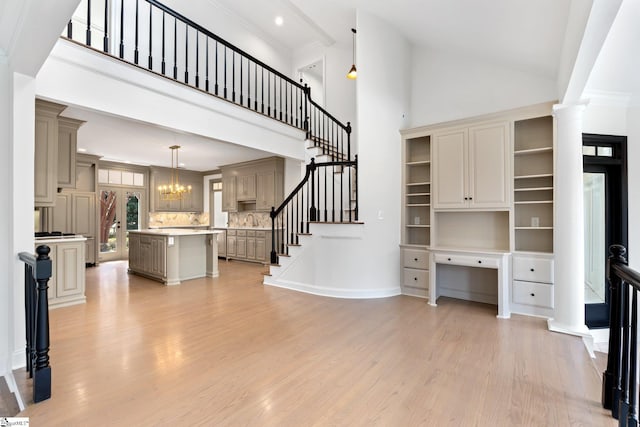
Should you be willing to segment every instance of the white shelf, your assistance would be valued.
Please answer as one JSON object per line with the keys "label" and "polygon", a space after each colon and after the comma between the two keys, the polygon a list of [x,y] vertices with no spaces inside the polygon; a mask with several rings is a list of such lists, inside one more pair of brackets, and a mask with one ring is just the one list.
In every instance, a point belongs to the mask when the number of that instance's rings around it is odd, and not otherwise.
{"label": "white shelf", "polygon": [[427,207],[431,205],[429,204],[408,204],[405,206],[410,207]]}
{"label": "white shelf", "polygon": [[408,197],[419,196],[429,196],[432,194],[430,193],[408,193],[407,195]]}
{"label": "white shelf", "polygon": [[538,191],[553,190],[553,187],[531,187],[529,188],[517,188],[513,190],[516,192],[521,192],[534,191]]}
{"label": "white shelf", "polygon": [[429,160],[425,160],[423,161],[410,161],[405,164],[408,166],[413,166],[424,165],[428,165],[432,162]]}
{"label": "white shelf", "polygon": [[406,227],[409,228],[430,228],[430,225],[421,225],[423,224],[417,225],[407,224]]}
{"label": "white shelf", "polygon": [[513,203],[516,205],[522,205],[541,204],[551,204],[554,202],[551,200],[540,200],[538,201],[517,201]]}
{"label": "white shelf", "polygon": [[416,182],[412,183],[408,183],[405,185],[410,186],[417,186],[426,185],[430,185],[430,182]]}
{"label": "white shelf", "polygon": [[516,230],[553,230],[553,228],[552,226],[546,227],[548,226],[530,227],[519,227],[517,226],[513,228]]}
{"label": "white shelf", "polygon": [[515,181],[516,180],[523,179],[545,178],[546,177],[553,177],[553,174],[549,173],[548,174],[544,174],[528,175],[514,176]]}
{"label": "white shelf", "polygon": [[533,154],[546,152],[550,152],[554,149],[551,147],[540,147],[542,148],[537,148],[521,150],[514,151],[514,155],[520,155]]}

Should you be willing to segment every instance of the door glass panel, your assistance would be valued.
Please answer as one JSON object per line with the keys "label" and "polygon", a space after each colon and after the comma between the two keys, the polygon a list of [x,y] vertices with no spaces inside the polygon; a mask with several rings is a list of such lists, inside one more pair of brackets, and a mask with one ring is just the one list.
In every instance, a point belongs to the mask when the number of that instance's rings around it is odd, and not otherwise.
{"label": "door glass panel", "polygon": [[605,274],[606,252],[605,229],[605,173],[588,173],[584,172],[583,176],[584,190],[584,212],[585,234],[585,304],[605,303]]}
{"label": "door glass panel", "polygon": [[141,222],[141,211],[140,206],[141,192],[133,192],[127,191],[126,194],[126,248],[130,247],[129,246],[129,230],[139,230]]}
{"label": "door glass panel", "polygon": [[105,190],[100,191],[100,252],[104,253],[117,252],[117,196],[115,191]]}

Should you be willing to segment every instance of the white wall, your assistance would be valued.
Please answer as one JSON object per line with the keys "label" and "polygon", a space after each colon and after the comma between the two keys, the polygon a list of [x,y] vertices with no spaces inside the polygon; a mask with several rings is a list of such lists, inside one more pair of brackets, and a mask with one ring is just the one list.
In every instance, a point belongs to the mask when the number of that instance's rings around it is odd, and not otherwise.
{"label": "white wall", "polygon": [[285,158],[284,167],[284,198],[286,198],[291,192],[301,181],[305,173],[306,169],[304,162],[299,160],[289,158]]}
{"label": "white wall", "polygon": [[[411,101],[411,115],[409,119],[410,127],[420,126],[510,109],[555,100],[557,96],[555,79],[536,75],[525,71],[503,67],[492,63],[484,62],[479,59],[463,58],[446,52],[415,46],[412,50]],[[399,66],[393,72],[398,73]]]}
{"label": "white wall", "polygon": [[599,103],[597,99],[592,99],[585,109],[583,120],[583,133],[589,133],[611,135],[627,135],[627,109],[626,105],[622,106],[610,106]]}
{"label": "white wall", "polygon": [[640,168],[636,167],[640,160],[640,106],[635,106],[628,110],[627,120],[628,126],[627,152],[628,172],[628,199],[629,237],[629,256],[628,260],[631,267],[640,271],[640,224],[637,220],[640,216],[640,184]]}
{"label": "white wall", "polygon": [[[13,317],[12,311],[13,287],[9,279],[9,238],[11,226],[9,212],[11,204],[11,195],[3,191],[2,202],[0,206],[0,242],[4,242],[0,246],[0,272],[8,272],[0,276],[0,376],[4,376],[11,368],[10,357],[13,346],[13,339],[9,337],[13,332],[11,325]],[[8,152],[12,141],[11,128],[11,104],[12,80],[7,57],[0,55],[0,147],[3,152]],[[9,156],[2,156],[0,162],[0,177],[7,182],[11,165]]]}

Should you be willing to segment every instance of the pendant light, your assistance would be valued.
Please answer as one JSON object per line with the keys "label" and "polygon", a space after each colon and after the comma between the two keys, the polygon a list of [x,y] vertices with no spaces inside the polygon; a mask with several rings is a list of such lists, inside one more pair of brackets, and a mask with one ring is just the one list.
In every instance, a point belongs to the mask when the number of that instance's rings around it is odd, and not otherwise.
{"label": "pendant light", "polygon": [[353,49],[352,48],[353,54],[353,63],[347,75],[347,78],[352,79],[356,79],[357,77],[357,72],[355,63],[356,61],[356,39],[355,41],[356,34],[356,30],[357,29],[353,28],[351,30],[353,34],[353,45],[352,43]]}
{"label": "pendant light", "polygon": [[179,166],[178,151],[181,147],[177,145],[170,146],[172,159],[171,163],[171,181],[169,184],[161,185],[158,188],[160,199],[164,201],[171,200],[181,200],[186,195],[191,193],[192,187],[191,185],[185,186],[179,183]]}

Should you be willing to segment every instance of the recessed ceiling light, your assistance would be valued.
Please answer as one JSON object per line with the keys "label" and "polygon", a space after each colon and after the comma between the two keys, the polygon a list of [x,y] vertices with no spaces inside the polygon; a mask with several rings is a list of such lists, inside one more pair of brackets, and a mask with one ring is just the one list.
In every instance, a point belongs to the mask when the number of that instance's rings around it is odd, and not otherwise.
{"label": "recessed ceiling light", "polygon": [[283,17],[281,16],[276,16],[275,19],[275,24],[278,26],[282,26],[284,22]]}

